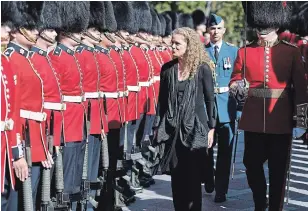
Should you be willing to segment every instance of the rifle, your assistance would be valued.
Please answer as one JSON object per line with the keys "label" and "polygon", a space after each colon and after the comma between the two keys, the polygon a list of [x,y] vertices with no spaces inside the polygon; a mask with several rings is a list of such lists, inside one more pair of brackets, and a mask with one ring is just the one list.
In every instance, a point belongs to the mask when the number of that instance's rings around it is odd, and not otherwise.
{"label": "rifle", "polygon": [[239,131],[238,127],[239,121],[237,118],[235,121],[235,143],[233,155],[232,171],[231,176],[232,174],[232,181],[234,177],[235,166],[236,156],[238,142],[239,136]]}
{"label": "rifle", "polygon": [[29,124],[28,119],[26,119],[25,128],[25,139],[23,142],[23,149],[24,157],[27,163],[28,167],[29,175],[27,179],[22,183],[23,189],[23,202],[24,210],[30,211],[34,211],[33,204],[32,190],[31,179],[31,175],[32,161],[31,152],[29,128]]}

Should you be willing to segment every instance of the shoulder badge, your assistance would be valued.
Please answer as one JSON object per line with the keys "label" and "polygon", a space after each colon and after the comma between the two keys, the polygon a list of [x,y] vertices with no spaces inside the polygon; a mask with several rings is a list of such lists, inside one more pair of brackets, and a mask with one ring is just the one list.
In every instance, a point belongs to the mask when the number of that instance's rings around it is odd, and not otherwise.
{"label": "shoulder badge", "polygon": [[62,51],[62,49],[58,46],[54,49],[53,54],[53,55],[60,56]]}
{"label": "shoulder badge", "polygon": [[286,40],[282,40],[281,39],[282,43],[292,46],[296,48],[298,48],[298,46],[289,42],[285,41]]}
{"label": "shoulder badge", "polygon": [[8,48],[4,51],[4,55],[8,57],[12,57],[11,56],[14,51],[14,48],[10,48],[12,47]]}

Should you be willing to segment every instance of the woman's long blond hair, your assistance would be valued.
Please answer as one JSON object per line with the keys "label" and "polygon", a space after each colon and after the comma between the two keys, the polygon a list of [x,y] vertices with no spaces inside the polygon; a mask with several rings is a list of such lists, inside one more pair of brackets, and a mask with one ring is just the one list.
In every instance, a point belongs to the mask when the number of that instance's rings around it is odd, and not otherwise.
{"label": "woman's long blond hair", "polygon": [[184,36],[184,38],[187,44],[187,48],[185,53],[183,56],[183,63],[184,67],[182,67],[182,69],[187,72],[183,72],[183,75],[185,79],[189,74],[189,78],[193,78],[197,71],[199,65],[204,63],[208,64],[211,69],[212,69],[210,62],[211,61],[206,51],[205,52],[205,47],[200,40],[200,38],[198,34],[193,29],[186,27],[181,27],[183,28],[178,28],[173,31],[173,34],[178,34]]}

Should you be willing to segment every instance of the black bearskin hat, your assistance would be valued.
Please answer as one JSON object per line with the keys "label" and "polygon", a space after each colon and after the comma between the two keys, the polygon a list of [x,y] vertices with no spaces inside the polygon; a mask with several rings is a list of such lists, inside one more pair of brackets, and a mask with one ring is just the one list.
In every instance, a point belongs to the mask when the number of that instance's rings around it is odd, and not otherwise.
{"label": "black bearskin hat", "polygon": [[59,1],[60,2],[54,2],[57,3],[61,10],[62,25],[61,30],[62,31],[68,33],[80,33],[84,31],[88,28],[90,13],[90,2],[82,1],[67,1],[63,2]]}
{"label": "black bearskin hat", "polygon": [[204,24],[205,25],[206,25],[207,19],[203,11],[198,9],[196,10],[192,13],[192,16],[195,29],[198,25]]}
{"label": "black bearskin hat", "polygon": [[192,17],[190,14],[182,14],[182,12],[179,16],[179,27],[188,27],[193,29],[194,27],[194,25]]}
{"label": "black bearskin hat", "polygon": [[[21,19],[21,15],[17,8],[16,2],[14,1],[1,1],[1,25],[5,25],[11,28],[11,30],[14,30],[15,28],[14,26],[14,22],[20,22],[22,18]],[[18,20],[20,21],[17,21]]]}
{"label": "black bearskin hat", "polygon": [[159,35],[161,36],[165,36],[166,26],[166,22],[165,18],[163,14],[158,14],[159,19],[161,24],[160,33]]}
{"label": "black bearskin hat", "polygon": [[169,14],[167,13],[163,13],[163,15],[165,19],[166,23],[165,34],[162,36],[167,36],[171,35],[172,31],[172,20]]}
{"label": "black bearskin hat", "polygon": [[111,32],[112,33],[117,31],[117,23],[115,17],[113,6],[111,1],[104,1],[105,15],[105,31]]}
{"label": "black bearskin hat", "polygon": [[161,32],[159,31],[160,29],[159,25],[160,25],[158,16],[155,10],[153,9],[155,8],[152,8],[150,9],[152,17],[152,21],[151,34],[153,35],[157,35]]}
{"label": "black bearskin hat", "polygon": [[112,2],[115,16],[117,23],[117,29],[119,30],[123,30],[128,32],[131,34],[135,34],[138,32],[137,25],[133,22],[135,22],[135,16],[133,6],[131,2],[125,1],[119,1],[115,2]]}
{"label": "black bearskin hat", "polygon": [[[269,28],[283,28],[287,27],[290,22],[291,17],[292,13],[292,7],[290,3],[283,1],[284,2],[278,1],[250,1],[252,2],[247,2],[247,5],[246,4],[246,2],[242,2],[243,7],[245,12],[247,16],[247,21],[248,25],[254,28],[260,28],[264,29]],[[247,6],[247,12],[246,10],[246,6]]]}
{"label": "black bearskin hat", "polygon": [[43,3],[42,1],[18,1],[20,2],[16,2],[16,5],[20,14],[20,17],[22,18],[18,18],[13,20],[12,21],[14,25],[14,28],[18,29],[23,27],[30,30],[35,29],[37,28],[38,20],[39,22],[40,14],[42,9]]}
{"label": "black bearskin hat", "polygon": [[38,24],[38,28],[41,30],[50,29],[60,30],[62,26],[62,22],[60,14],[60,9],[56,3],[52,1],[44,1],[42,10],[40,16],[40,20]]}
{"label": "black bearskin hat", "polygon": [[177,28],[179,28],[179,24],[178,15],[176,12],[171,11],[167,11],[166,14],[168,14],[170,17],[172,21],[172,31],[176,29]]}
{"label": "black bearskin hat", "polygon": [[304,2],[297,1],[299,2],[293,2],[294,6],[294,8],[290,26],[289,28],[291,32],[295,33],[301,36],[307,36],[308,34],[308,2],[306,1],[302,1]]}
{"label": "black bearskin hat", "polygon": [[133,2],[133,6],[135,10],[135,20],[138,24],[138,31],[140,32],[144,32],[151,33],[152,23],[152,17],[150,9],[148,2],[139,2],[135,1],[137,2]]}
{"label": "black bearskin hat", "polygon": [[99,30],[99,31],[103,31],[103,30],[105,27],[105,14],[104,3],[100,1],[90,1],[90,11],[89,24],[88,28],[95,28]]}

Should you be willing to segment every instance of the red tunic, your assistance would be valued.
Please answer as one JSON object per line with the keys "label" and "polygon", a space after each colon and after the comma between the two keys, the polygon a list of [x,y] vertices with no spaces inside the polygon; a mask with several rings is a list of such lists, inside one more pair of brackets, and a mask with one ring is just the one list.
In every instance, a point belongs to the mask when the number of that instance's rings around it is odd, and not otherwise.
{"label": "red tunic", "polygon": [[138,104],[139,109],[139,113],[142,114],[147,113],[149,110],[148,97],[149,99],[149,88],[150,90],[149,84],[149,80],[150,68],[144,52],[140,47],[140,46],[137,42],[134,47],[133,45],[131,49],[131,54],[136,62],[139,72],[139,81],[140,91],[138,96],[139,106]]}
{"label": "red tunic", "polygon": [[[127,89],[125,79],[125,70],[124,63],[122,57],[122,49],[115,46],[112,46],[110,49],[110,57],[114,63],[116,67],[117,79],[117,90],[119,93],[118,101],[120,108],[122,122],[123,124],[126,120],[127,106]],[[125,93],[124,95],[122,94]]]}
{"label": "red tunic", "polygon": [[[99,83],[100,87],[100,91],[106,93],[118,93],[117,84],[117,71],[116,67],[109,54],[109,49],[104,48],[99,46],[95,46],[96,50],[98,51],[97,58],[99,66],[100,74],[100,81]],[[108,128],[111,129],[116,129],[121,127],[121,119],[119,103],[118,98],[108,97],[106,97],[107,116],[108,124]]]}
{"label": "red tunic", "polygon": [[129,92],[127,106],[127,113],[126,117],[127,117],[126,121],[131,121],[136,120],[140,118],[140,114],[138,108],[138,94],[140,89],[138,84],[139,82],[139,73],[138,68],[135,61],[132,56],[131,53],[132,46],[124,46],[123,49],[124,49],[123,54],[123,59],[125,67],[126,73],[126,82],[127,88]]}
{"label": "red tunic", "polygon": [[[279,41],[272,47],[262,47],[255,42],[247,46],[246,51],[246,78],[250,85],[250,89],[287,89],[286,91],[290,90],[292,85],[295,89],[282,98],[266,98],[249,96],[246,100],[243,110],[239,127],[244,130],[253,132],[277,134],[292,134],[294,105],[307,102],[305,74],[304,68],[300,53],[298,48],[284,41]],[[242,47],[238,52],[233,71],[230,84],[235,81],[243,79],[243,70],[245,50]]]}
{"label": "red tunic", "polygon": [[76,57],[78,60],[82,69],[84,78],[83,81],[83,89],[85,93],[85,96],[87,100],[86,107],[87,105],[86,113],[90,110],[90,114],[88,113],[88,117],[90,121],[90,134],[101,134],[103,129],[106,134],[108,131],[108,126],[103,106],[103,101],[100,97],[99,89],[100,87],[99,82],[100,84],[100,71],[98,67],[98,63],[96,58],[97,54],[96,50],[92,47],[84,45],[80,45],[76,50]]}
{"label": "red tunic", "polygon": [[[82,73],[75,57],[74,52],[62,44],[61,43],[52,51],[51,51],[49,55],[51,59],[53,66],[59,77],[60,83],[60,87],[62,91],[63,97],[67,96],[72,99],[73,97],[81,99],[84,95],[82,84]],[[85,138],[83,133],[84,129],[84,121],[85,107],[82,100],[73,100],[76,102],[65,102],[69,100],[63,100],[66,104],[66,109],[64,112],[64,138],[65,142],[80,142]]]}
{"label": "red tunic", "polygon": [[[20,158],[19,153],[20,155],[17,145],[21,145],[21,140],[17,138],[17,134],[16,125],[18,125],[19,116],[15,115],[19,113],[19,110],[16,106],[15,96],[15,92],[17,81],[17,77],[11,69],[10,70],[8,57],[1,55],[1,192],[5,191],[4,190],[4,182],[6,174],[6,165],[8,164],[9,173],[10,177],[10,181],[13,189],[15,188],[15,182],[14,171],[12,165],[12,160]],[[13,155],[13,151],[15,151],[15,156]],[[6,128],[4,124],[8,126]]]}
{"label": "red tunic", "polygon": [[54,136],[54,141],[53,146],[60,146],[61,142],[61,132],[63,128],[63,112],[62,110],[46,108],[47,103],[56,103],[60,104],[65,105],[62,101],[62,94],[58,77],[54,69],[51,65],[50,59],[46,51],[45,51],[35,46],[31,48],[32,53],[31,60],[35,68],[41,76],[44,85],[43,89],[44,93],[44,111],[47,115],[47,123],[50,132],[51,111],[53,110],[54,116],[53,124]]}
{"label": "red tunic", "polygon": [[[21,109],[20,112],[38,112],[41,119],[41,121],[34,120],[34,115],[33,114],[28,118],[29,126],[29,133],[32,156],[32,162],[40,162],[46,160],[47,150],[45,128],[45,122],[43,119],[44,113],[43,104],[44,100],[43,89],[43,85],[42,80],[38,72],[32,67],[33,65],[29,58],[30,52],[22,47],[15,43],[11,42],[8,47],[5,53],[9,58],[9,62],[11,70],[15,71],[18,79],[19,79],[16,87],[15,96],[15,102],[17,107]],[[20,117],[20,122],[16,125],[17,129],[22,136],[22,140],[26,140],[25,139],[26,118]]]}

